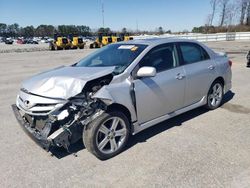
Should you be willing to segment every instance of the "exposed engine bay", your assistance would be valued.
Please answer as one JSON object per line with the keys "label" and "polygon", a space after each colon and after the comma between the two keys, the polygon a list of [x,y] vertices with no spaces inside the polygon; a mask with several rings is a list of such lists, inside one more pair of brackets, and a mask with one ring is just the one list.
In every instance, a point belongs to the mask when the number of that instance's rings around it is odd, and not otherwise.
{"label": "exposed engine bay", "polygon": [[[44,115],[36,115],[28,113],[21,109],[21,105],[13,105],[12,107],[20,124],[24,124],[26,130],[31,136],[35,137],[36,141],[45,149],[49,151],[52,145],[53,146],[63,147],[68,150],[69,146],[77,141],[82,137],[82,133],[85,126],[92,120],[97,117],[101,114],[106,110],[107,106],[102,100],[93,97],[94,94],[104,86],[109,84],[112,80],[113,76],[111,73],[107,75],[90,81],[88,81],[85,85],[81,93],[75,96],[70,98],[60,107],[52,111],[48,114]],[[27,94],[32,95],[32,92]],[[17,113],[19,113],[19,119]]]}

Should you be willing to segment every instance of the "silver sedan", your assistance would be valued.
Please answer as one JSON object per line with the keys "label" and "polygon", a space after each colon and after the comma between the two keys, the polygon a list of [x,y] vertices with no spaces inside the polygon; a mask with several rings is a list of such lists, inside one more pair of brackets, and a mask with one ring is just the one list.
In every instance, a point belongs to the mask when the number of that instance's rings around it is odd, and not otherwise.
{"label": "silver sedan", "polygon": [[231,62],[224,53],[216,53],[204,45],[195,41],[169,38],[165,39],[136,40],[109,45],[100,49],[73,65],[61,67],[34,76],[23,82],[15,104],[12,107],[19,123],[34,140],[45,149],[49,150],[53,147],[63,147],[69,150],[69,145],[82,138],[87,149],[98,158],[104,160],[115,156],[124,149],[130,135],[136,134],[145,129],[163,121],[198,107],[203,106],[211,110],[218,108],[222,103],[223,95],[231,89]]}

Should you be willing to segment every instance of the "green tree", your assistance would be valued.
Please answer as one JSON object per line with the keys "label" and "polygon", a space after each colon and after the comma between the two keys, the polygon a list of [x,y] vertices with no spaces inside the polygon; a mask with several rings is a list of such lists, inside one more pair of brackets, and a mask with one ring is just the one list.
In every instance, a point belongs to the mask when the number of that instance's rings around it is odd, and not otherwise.
{"label": "green tree", "polygon": [[121,32],[125,34],[126,32],[127,34],[127,29],[124,27]]}
{"label": "green tree", "polygon": [[73,34],[73,35],[77,35],[79,34],[78,32],[78,28],[74,25],[59,25],[58,28],[58,32],[60,35],[67,36]]}
{"label": "green tree", "polygon": [[19,32],[19,25],[17,23],[13,23],[15,24],[8,25],[6,29],[7,31],[7,35],[11,37],[17,37]]}
{"label": "green tree", "polygon": [[78,35],[86,36],[90,36],[91,35],[91,31],[90,27],[82,25],[78,26],[77,25]]}
{"label": "green tree", "polygon": [[34,37],[35,35],[35,28],[32,26],[27,26],[25,27],[20,29],[20,32],[21,36],[28,38],[30,37]]}
{"label": "green tree", "polygon": [[50,25],[40,25],[36,28],[35,33],[35,35],[41,37],[49,36],[53,36],[53,35],[55,31],[55,30],[54,26]]}
{"label": "green tree", "polygon": [[166,33],[171,34],[173,32],[171,30],[167,30]]}
{"label": "green tree", "polygon": [[162,27],[160,26],[158,29],[158,34],[160,35],[164,34],[164,31]]}
{"label": "green tree", "polygon": [[4,36],[4,32],[5,34],[7,29],[7,24],[3,23],[0,23],[0,36]]}
{"label": "green tree", "polygon": [[102,27],[98,29],[98,33],[107,33],[107,34],[111,33],[111,29],[109,28],[104,28]]}

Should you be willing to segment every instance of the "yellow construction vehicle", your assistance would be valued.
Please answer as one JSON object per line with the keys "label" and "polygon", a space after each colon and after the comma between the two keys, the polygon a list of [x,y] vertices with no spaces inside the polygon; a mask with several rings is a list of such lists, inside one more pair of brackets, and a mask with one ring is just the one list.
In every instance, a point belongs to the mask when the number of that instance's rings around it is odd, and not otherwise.
{"label": "yellow construction vehicle", "polygon": [[121,37],[117,36],[117,34],[116,33],[112,33],[110,36],[112,40],[112,43],[120,42],[121,41]]}
{"label": "yellow construction vehicle", "polygon": [[112,39],[109,35],[101,33],[99,33],[98,36],[94,42],[90,44],[90,48],[100,48],[109,44],[112,43]]}
{"label": "yellow construction vehicle", "polygon": [[122,41],[126,41],[133,40],[133,39],[132,35],[131,37],[129,33],[124,33],[120,34],[120,37]]}
{"label": "yellow construction vehicle", "polygon": [[69,40],[71,40],[71,49],[75,49],[80,48],[78,49],[83,49],[86,43],[84,42],[82,37],[73,37]]}
{"label": "yellow construction vehicle", "polygon": [[51,42],[50,42],[49,46],[50,50],[55,50],[70,49],[71,45],[71,44],[68,38],[56,35],[54,35],[54,40]]}

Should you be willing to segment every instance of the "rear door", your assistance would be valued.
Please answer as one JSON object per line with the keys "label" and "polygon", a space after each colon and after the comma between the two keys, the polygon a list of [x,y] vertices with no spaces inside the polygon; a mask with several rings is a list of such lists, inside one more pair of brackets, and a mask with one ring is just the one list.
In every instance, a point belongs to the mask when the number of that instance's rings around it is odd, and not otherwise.
{"label": "rear door", "polygon": [[136,102],[137,114],[139,124],[141,124],[172,112],[182,107],[184,101],[185,79],[184,71],[183,67],[179,67],[178,64],[177,50],[174,44],[165,44],[156,47],[151,50],[141,61],[135,71],[136,72],[141,67],[148,66],[156,68],[157,72],[156,77],[144,78],[135,78],[134,82]]}
{"label": "rear door", "polygon": [[198,44],[189,42],[185,42],[181,43],[178,43],[178,48],[180,56],[180,61],[183,66],[185,70],[186,80],[186,88],[185,93],[184,106],[188,106],[200,101],[207,93],[210,86],[216,75],[215,68],[215,63],[209,56],[205,49]]}

